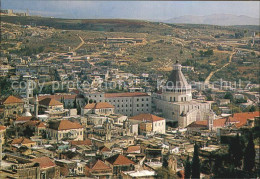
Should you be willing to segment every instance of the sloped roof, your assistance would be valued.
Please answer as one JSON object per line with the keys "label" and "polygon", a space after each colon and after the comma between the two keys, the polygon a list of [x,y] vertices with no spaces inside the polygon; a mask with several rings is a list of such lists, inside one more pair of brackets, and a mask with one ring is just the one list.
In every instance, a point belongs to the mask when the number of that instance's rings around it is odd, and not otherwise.
{"label": "sloped roof", "polygon": [[5,130],[7,128],[5,126],[1,125],[0,126],[0,130]]}
{"label": "sloped roof", "polygon": [[86,139],[82,141],[70,141],[70,144],[73,145],[77,146],[80,145],[92,145],[92,144],[91,140],[87,139]]}
{"label": "sloped roof", "polygon": [[140,146],[130,146],[128,147],[126,152],[128,153],[137,152],[135,151],[140,151],[141,147],[140,149]]}
{"label": "sloped roof", "polygon": [[45,124],[46,123],[41,122],[37,124],[38,129],[40,126],[41,128],[46,127]]}
{"label": "sloped roof", "polygon": [[35,143],[35,142],[29,139],[22,137],[21,138],[13,139],[12,144],[11,142],[12,145],[17,144],[24,144]]}
{"label": "sloped roof", "polygon": [[216,127],[224,127],[226,124],[227,119],[225,118],[220,118],[222,119],[217,119],[213,121],[213,126]]}
{"label": "sloped roof", "polygon": [[137,92],[128,92],[126,93],[105,93],[105,98],[109,98],[122,97],[131,97],[144,96],[148,96],[148,95],[147,93]]}
{"label": "sloped roof", "polygon": [[48,157],[41,157],[37,158],[31,160],[34,162],[36,162],[40,164],[40,168],[42,169],[51,168],[49,167],[54,167],[57,165]]}
{"label": "sloped roof", "polygon": [[244,126],[247,122],[247,119],[249,119],[253,118],[257,116],[260,116],[260,112],[258,111],[254,111],[256,112],[249,112],[239,113],[235,113],[231,116],[228,117],[228,122],[232,122],[230,123],[234,122],[236,126],[236,127],[240,127]]}
{"label": "sloped roof", "polygon": [[135,163],[126,157],[120,154],[116,154],[116,155],[110,157],[105,160],[107,161],[113,165],[126,165],[135,164]]}
{"label": "sloped roof", "polygon": [[49,124],[49,128],[56,130],[60,130],[58,131],[63,130],[78,129],[82,128],[84,127],[79,124],[80,123],[74,122],[72,122],[68,120],[63,120],[59,121],[51,121]]}
{"label": "sloped roof", "polygon": [[28,121],[32,119],[32,116],[19,116],[21,117],[17,117],[16,121]]}
{"label": "sloped roof", "polygon": [[177,61],[174,65],[176,66],[180,66],[180,68],[178,69],[173,69],[173,70],[170,75],[167,82],[169,82],[166,84],[170,87],[179,88],[188,88],[190,87],[188,83],[181,70],[181,66]]}
{"label": "sloped roof", "polygon": [[204,121],[195,121],[188,125],[187,127],[190,128],[190,127],[193,128],[206,128],[207,126],[208,121],[206,120],[202,120]]}
{"label": "sloped roof", "polygon": [[107,146],[103,146],[98,149],[102,152],[110,152],[112,150],[106,147]]}
{"label": "sloped roof", "polygon": [[102,161],[101,160],[97,160],[97,161],[93,166],[91,169],[94,170],[105,170],[112,169]]}
{"label": "sloped roof", "polygon": [[145,120],[148,121],[157,122],[155,121],[165,120],[165,119],[148,113],[144,113],[142,114],[141,114],[134,116],[129,119],[132,119],[141,121]]}
{"label": "sloped roof", "polygon": [[59,95],[50,95],[38,96],[38,99],[41,100],[48,98],[55,99],[55,100],[59,100],[59,102],[62,98],[67,99],[74,99],[78,96],[74,94],[61,94]]}
{"label": "sloped roof", "polygon": [[86,109],[97,109],[110,108],[114,108],[114,106],[107,102],[101,102],[97,103],[94,103],[88,104],[83,108]]}
{"label": "sloped roof", "polygon": [[39,102],[40,105],[49,106],[53,106],[64,105],[62,103],[52,98],[47,98],[43,99],[40,101]]}
{"label": "sloped roof", "polygon": [[19,103],[23,103],[25,102],[21,99],[11,95],[10,96],[6,98],[6,100],[2,103],[4,104],[8,104]]}

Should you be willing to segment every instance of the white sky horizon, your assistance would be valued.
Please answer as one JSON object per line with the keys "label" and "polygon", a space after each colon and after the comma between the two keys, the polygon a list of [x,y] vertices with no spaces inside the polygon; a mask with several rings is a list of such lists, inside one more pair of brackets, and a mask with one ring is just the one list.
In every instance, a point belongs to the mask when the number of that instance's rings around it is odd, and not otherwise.
{"label": "white sky horizon", "polygon": [[76,1],[58,0],[54,1],[30,0],[1,0],[1,9],[12,9],[15,11],[21,11],[25,12],[28,8],[30,14],[35,15],[39,15],[47,17],[78,19],[97,19],[101,18],[108,19],[129,19],[152,20],[166,20],[177,17],[189,15],[196,16],[201,16],[217,14],[229,14],[238,16],[243,15],[255,18],[259,18],[259,11],[260,1],[182,1],[184,2],[178,1]]}

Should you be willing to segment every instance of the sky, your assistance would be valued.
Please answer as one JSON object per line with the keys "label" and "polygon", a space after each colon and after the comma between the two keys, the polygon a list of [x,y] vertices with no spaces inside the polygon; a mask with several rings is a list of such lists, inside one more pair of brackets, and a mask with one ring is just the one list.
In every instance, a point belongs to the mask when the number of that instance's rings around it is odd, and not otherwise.
{"label": "sky", "polygon": [[26,11],[28,8],[30,15],[37,15],[53,17],[77,19],[108,18],[136,19],[157,20],[167,20],[176,17],[187,15],[199,15],[199,16],[215,14],[223,14],[244,15],[259,18],[259,11],[260,1],[185,1],[110,1],[94,1],[58,0],[1,0],[1,9],[12,9],[17,11]]}

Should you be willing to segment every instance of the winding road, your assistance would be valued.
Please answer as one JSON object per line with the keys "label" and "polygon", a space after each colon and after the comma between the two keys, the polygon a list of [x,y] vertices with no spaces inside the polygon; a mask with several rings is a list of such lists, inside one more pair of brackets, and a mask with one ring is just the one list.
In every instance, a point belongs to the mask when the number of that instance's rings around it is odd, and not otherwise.
{"label": "winding road", "polygon": [[233,51],[229,57],[229,59],[228,63],[227,63],[223,66],[220,68],[216,70],[211,72],[207,78],[206,78],[204,83],[207,84],[209,84],[209,82],[211,78],[214,74],[227,66],[231,63],[233,55],[236,53],[234,52]]}

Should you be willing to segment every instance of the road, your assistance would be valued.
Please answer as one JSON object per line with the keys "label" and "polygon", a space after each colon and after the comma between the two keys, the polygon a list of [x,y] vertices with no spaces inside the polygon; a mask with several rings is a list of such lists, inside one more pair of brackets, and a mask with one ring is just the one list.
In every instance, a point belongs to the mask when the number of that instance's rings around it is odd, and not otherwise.
{"label": "road", "polygon": [[225,65],[218,69],[214,71],[212,71],[206,79],[204,83],[207,84],[209,84],[209,82],[211,78],[214,74],[227,66],[231,63],[233,55],[236,53],[234,52],[230,54],[232,55],[229,56],[229,60],[228,63],[225,64]]}
{"label": "road", "polygon": [[77,47],[72,50],[74,52],[79,49],[79,48],[85,44],[85,42],[81,36],[77,36],[80,38],[81,42]]}

